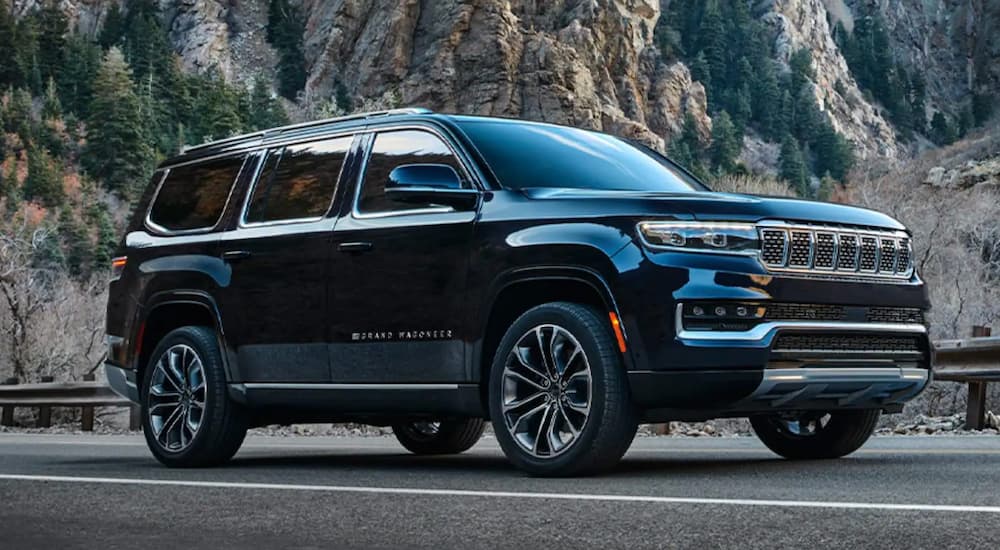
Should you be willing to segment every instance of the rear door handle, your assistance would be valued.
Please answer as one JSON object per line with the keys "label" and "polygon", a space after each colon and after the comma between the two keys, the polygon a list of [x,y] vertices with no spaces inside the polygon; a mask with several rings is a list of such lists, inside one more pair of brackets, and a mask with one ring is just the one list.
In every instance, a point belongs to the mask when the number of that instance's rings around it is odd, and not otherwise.
{"label": "rear door handle", "polygon": [[222,257],[223,261],[237,261],[251,256],[251,252],[246,250],[231,250],[223,252]]}
{"label": "rear door handle", "polygon": [[373,248],[373,243],[369,242],[347,242],[339,244],[338,249],[339,251],[347,253],[359,253],[371,251]]}

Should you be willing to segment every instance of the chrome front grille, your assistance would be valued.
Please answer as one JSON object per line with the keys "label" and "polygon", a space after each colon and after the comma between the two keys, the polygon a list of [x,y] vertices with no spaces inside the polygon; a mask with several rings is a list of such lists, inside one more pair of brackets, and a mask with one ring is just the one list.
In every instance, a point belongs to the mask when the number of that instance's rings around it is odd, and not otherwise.
{"label": "chrome front grille", "polygon": [[767,270],[837,276],[852,276],[905,279],[912,275],[912,254],[910,241],[905,232],[897,231],[857,229],[829,226],[812,226],[781,224],[762,224],[759,229],[761,242],[761,260]]}

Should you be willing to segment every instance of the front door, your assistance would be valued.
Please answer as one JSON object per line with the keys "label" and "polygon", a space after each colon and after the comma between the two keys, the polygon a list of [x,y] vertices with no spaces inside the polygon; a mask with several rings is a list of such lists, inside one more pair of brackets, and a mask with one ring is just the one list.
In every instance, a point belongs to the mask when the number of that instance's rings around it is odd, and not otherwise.
{"label": "front door", "polygon": [[331,375],[335,381],[347,383],[394,383],[398,384],[455,383],[468,381],[464,343],[471,341],[462,316],[467,307],[467,272],[476,211],[459,211],[438,205],[394,202],[384,194],[390,171],[403,164],[450,164],[463,178],[463,186],[472,187],[468,173],[444,137],[428,129],[380,130],[368,136],[366,158],[353,194],[346,194],[341,217],[334,232],[331,262],[329,326]]}
{"label": "front door", "polygon": [[340,175],[353,140],[352,135],[273,149],[268,152],[259,176],[248,194],[236,228],[223,234],[221,242],[222,257],[232,268],[230,286],[222,292],[224,323],[228,343],[235,348],[240,379],[244,382],[301,383],[326,382],[330,380],[326,336],[326,299],[331,237],[336,218],[329,215]]}

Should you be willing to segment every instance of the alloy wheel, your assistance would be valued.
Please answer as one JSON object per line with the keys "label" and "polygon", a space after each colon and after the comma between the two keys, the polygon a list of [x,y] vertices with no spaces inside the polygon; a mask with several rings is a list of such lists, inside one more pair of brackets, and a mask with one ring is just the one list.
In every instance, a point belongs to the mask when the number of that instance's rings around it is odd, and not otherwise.
{"label": "alloy wheel", "polygon": [[149,421],[155,440],[166,450],[177,452],[184,450],[190,445],[200,429],[204,415],[207,392],[204,367],[201,359],[195,350],[185,344],[177,344],[167,349],[155,364],[148,391],[148,403]]}
{"label": "alloy wheel", "polygon": [[547,459],[565,452],[578,440],[589,419],[592,402],[592,377],[589,361],[579,341],[567,330],[559,326],[547,324],[537,326],[525,333],[518,341],[506,359],[502,381],[502,411],[505,425],[516,443],[533,457]]}

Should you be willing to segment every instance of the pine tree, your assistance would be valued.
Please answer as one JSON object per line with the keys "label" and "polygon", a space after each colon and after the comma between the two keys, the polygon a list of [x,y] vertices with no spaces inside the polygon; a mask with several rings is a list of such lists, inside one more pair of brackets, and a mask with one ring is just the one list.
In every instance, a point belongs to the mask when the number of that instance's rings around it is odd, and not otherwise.
{"label": "pine tree", "polygon": [[345,113],[351,113],[353,110],[353,102],[347,88],[342,81],[338,80],[334,84],[335,101],[338,108]]}
{"label": "pine tree", "polygon": [[47,85],[43,104],[42,115],[44,120],[53,120],[62,118],[62,107],[56,87],[55,80],[50,77]]}
{"label": "pine tree", "polygon": [[780,158],[781,177],[787,181],[799,196],[809,196],[809,185],[808,174],[805,161],[800,146],[793,136],[787,133],[782,142]]}
{"label": "pine tree", "polygon": [[46,0],[36,16],[38,28],[38,65],[41,78],[46,81],[50,79],[59,80],[66,65],[65,53],[67,40],[66,36],[69,30],[67,18],[60,7],[59,2],[52,0]]}
{"label": "pine tree", "polygon": [[66,60],[61,77],[57,84],[62,105],[67,112],[71,112],[84,119],[88,116],[88,111],[92,97],[92,85],[96,72],[101,60],[101,51],[99,47],[80,34],[73,34],[66,41]]}
{"label": "pine tree", "polygon": [[955,130],[953,126],[939,110],[933,116],[931,122],[930,135],[930,139],[938,145],[947,145],[953,143],[957,138]]}
{"label": "pine tree", "polygon": [[95,78],[88,126],[87,143],[82,160],[90,175],[103,181],[106,188],[125,197],[130,197],[140,183],[144,181],[153,156],[147,140],[147,133],[141,115],[139,100],[134,89],[130,69],[118,47],[112,47],[104,56]]}
{"label": "pine tree", "polygon": [[84,182],[84,198],[87,204],[85,214],[88,224],[96,229],[96,241],[92,249],[92,271],[99,271],[107,269],[110,264],[117,245],[115,230],[107,209],[95,196],[96,191],[90,182]]}
{"label": "pine tree", "polygon": [[195,101],[195,111],[199,113],[199,119],[194,129],[197,140],[220,139],[234,135],[241,131],[243,126],[239,111],[239,95],[225,83],[221,75],[198,77],[200,82]]}
{"label": "pine tree", "polygon": [[820,127],[824,120],[824,116],[819,110],[815,97],[811,88],[807,86],[802,88],[795,100],[793,111],[792,127],[794,135],[801,143],[812,143],[816,136]]}
{"label": "pine tree", "polygon": [[735,166],[735,159],[739,155],[742,145],[742,137],[738,132],[730,117],[726,111],[722,111],[713,118],[712,141],[710,152],[710,156],[714,166],[726,173],[732,172]]}
{"label": "pine tree", "polygon": [[707,0],[700,28],[700,51],[703,52],[708,66],[710,79],[713,89],[709,91],[708,98],[710,103],[716,101],[715,97],[722,91],[726,84],[726,38],[725,27],[718,0]]}
{"label": "pine tree", "polygon": [[28,148],[28,172],[22,189],[25,200],[35,201],[47,207],[57,207],[62,204],[65,198],[61,170],[57,168],[52,158],[45,150],[38,147]]}
{"label": "pine tree", "polygon": [[288,120],[283,108],[276,98],[272,97],[272,93],[267,81],[261,74],[254,80],[249,99],[249,112],[248,129],[257,130],[271,128],[287,124]]}
{"label": "pine tree", "polygon": [[767,59],[759,68],[752,89],[753,95],[752,99],[754,118],[759,125],[762,132],[769,137],[777,137],[778,123],[778,116],[777,112],[781,96],[776,73],[772,63]]}
{"label": "pine tree", "polygon": [[819,126],[814,142],[816,173],[827,173],[838,181],[845,181],[847,175],[854,163],[854,152],[852,144],[835,130],[829,122],[825,122]]}
{"label": "pine tree", "polygon": [[93,247],[85,228],[69,208],[65,208],[60,212],[59,223],[59,231],[65,256],[65,263],[71,275],[77,278],[85,275],[93,264]]}
{"label": "pine tree", "polygon": [[922,74],[918,71],[914,71],[911,76],[910,87],[912,122],[912,126],[915,131],[922,133],[926,131],[926,84]]}
{"label": "pine tree", "polygon": [[10,6],[7,0],[0,0],[0,89],[5,89],[12,86],[18,86],[23,84],[20,67],[17,61],[19,56],[17,23],[11,12]]}
{"label": "pine tree", "polygon": [[98,38],[98,43],[104,48],[109,48],[112,46],[118,45],[123,36],[124,32],[125,20],[122,11],[117,3],[112,3],[105,18],[104,23]]}
{"label": "pine tree", "polygon": [[294,99],[305,86],[306,78],[305,60],[302,41],[305,30],[303,19],[297,8],[291,5],[289,0],[271,0],[269,4],[266,32],[267,41],[279,52],[279,59],[277,69],[278,73],[279,91],[285,98]]}
{"label": "pine tree", "polygon": [[791,55],[788,63],[790,71],[790,89],[792,94],[798,94],[804,85],[815,77],[815,73],[812,64],[812,58],[810,50],[806,48],[802,48],[797,50]]}

